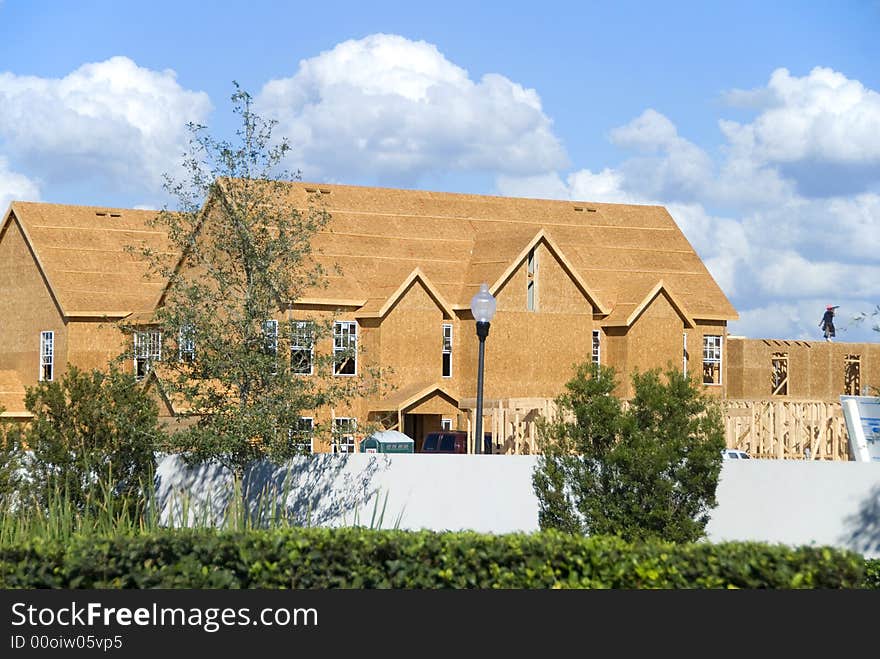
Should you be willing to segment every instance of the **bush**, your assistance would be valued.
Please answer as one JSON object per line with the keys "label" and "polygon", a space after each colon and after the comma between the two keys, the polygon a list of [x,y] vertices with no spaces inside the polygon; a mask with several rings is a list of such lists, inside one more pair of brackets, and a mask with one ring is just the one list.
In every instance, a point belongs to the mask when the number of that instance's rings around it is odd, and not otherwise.
{"label": "bush", "polygon": [[880,589],[880,559],[869,559],[865,561],[865,570],[864,587],[870,589]]}
{"label": "bush", "polygon": [[553,528],[570,533],[617,535],[630,540],[654,538],[677,542],[692,542],[703,536],[711,508],[716,505],[715,493],[721,468],[721,452],[725,444],[720,413],[713,401],[704,396],[688,377],[671,368],[662,377],[658,370],[633,375],[634,396],[627,406],[612,395],[616,385],[614,369],[583,363],[558,400],[560,415],[540,428],[542,451],[532,482],[539,500],[539,522],[542,529]]}
{"label": "bush", "polygon": [[[22,447],[21,429],[15,422],[0,421],[0,510],[4,510],[13,505],[13,499],[19,493],[23,480],[23,461],[24,453]],[[0,405],[0,415],[5,410]]]}
{"label": "bush", "polygon": [[617,537],[583,537],[555,532],[498,535],[315,528],[241,532],[205,530],[167,530],[135,536],[80,536],[66,543],[39,541],[0,548],[0,588],[294,588],[305,589],[362,588],[432,589],[445,588],[750,588],[858,588],[864,581],[864,560],[858,554],[824,547],[790,547],[757,543],[701,543],[677,545],[661,542],[628,543]]}
{"label": "bush", "polygon": [[30,453],[27,463],[30,492],[35,503],[45,509],[59,496],[80,510],[91,502],[105,501],[108,495],[125,497],[129,500],[141,500],[142,487],[152,488],[152,477],[156,467],[154,454],[163,436],[158,424],[158,406],[133,378],[114,367],[108,372],[97,371],[82,372],[72,366],[60,382],[42,382],[26,391],[25,406],[35,416],[24,432],[23,441]]}

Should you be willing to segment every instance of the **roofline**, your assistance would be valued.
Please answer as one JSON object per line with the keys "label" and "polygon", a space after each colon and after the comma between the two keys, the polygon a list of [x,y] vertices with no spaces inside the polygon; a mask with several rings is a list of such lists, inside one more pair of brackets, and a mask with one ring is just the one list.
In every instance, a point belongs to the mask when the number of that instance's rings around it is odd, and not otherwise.
{"label": "roofline", "polygon": [[709,314],[705,314],[697,315],[693,316],[694,320],[726,321],[731,321],[739,319],[739,314],[734,309],[734,313],[731,315]]}
{"label": "roofline", "polygon": [[357,318],[384,318],[395,304],[401,299],[409,287],[417,280],[421,281],[422,285],[426,288],[429,294],[434,300],[444,313],[450,319],[455,317],[454,309],[444,298],[420,267],[416,267],[407,277],[403,282],[387,299],[381,308],[377,312],[371,313],[355,314]]}
{"label": "roofline", "polygon": [[665,293],[671,302],[673,306],[685,322],[685,326],[690,329],[696,328],[695,322],[679,299],[673,293],[661,278],[624,321],[619,321],[607,323],[602,323],[603,326],[610,327],[627,327],[632,326],[637,319],[642,314],[661,291]]}
{"label": "roofline", "polygon": [[367,299],[328,298],[309,297],[298,298],[289,305],[291,309],[299,305],[309,305],[335,307],[351,307],[358,308],[362,307],[367,303]]}
{"label": "roofline", "polygon": [[630,315],[627,323],[631,325],[644,311],[661,291],[665,292],[668,297],[674,306],[685,321],[687,327],[691,329],[695,327],[695,323],[684,305],[671,291],[662,279],[661,279],[644,298],[643,300]]}
{"label": "roofline", "polygon": [[542,227],[521,252],[516,256],[498,279],[488,288],[494,296],[513,274],[534,247],[543,240],[560,261],[567,272],[581,291],[600,312],[604,314],[610,313],[606,306],[602,304],[598,297],[589,287],[552,238],[546,232]]}
{"label": "roofline", "polygon": [[8,411],[8,410],[0,414],[0,418],[9,419],[18,419],[33,418],[34,414],[30,412],[26,411]]}
{"label": "roofline", "polygon": [[[436,392],[440,392],[453,400],[457,405],[460,399],[459,397],[452,394],[446,388],[440,384],[434,383],[414,394],[397,405],[395,411],[399,412],[407,409],[422,399]],[[374,405],[381,405],[381,403],[376,403],[370,407],[376,411],[389,411],[378,408]]]}
{"label": "roofline", "polygon": [[103,311],[101,312],[73,312],[66,316],[67,320],[96,319],[105,318],[109,320],[116,320],[123,319],[135,312],[127,311],[111,311],[107,312]]}
{"label": "roofline", "polygon": [[[304,192],[309,193],[305,188],[336,188],[340,189],[351,188],[365,190],[374,190],[386,192],[400,192],[416,194],[437,195],[460,197],[477,197],[504,201],[512,199],[518,199],[533,202],[575,206],[581,205],[598,207],[623,207],[662,208],[668,211],[663,204],[639,204],[615,202],[606,202],[582,199],[549,199],[545,197],[514,196],[497,194],[485,194],[445,191],[432,189],[373,186],[338,183],[321,183],[313,181],[294,180],[285,182],[291,185],[303,186]],[[225,180],[239,180],[234,177],[224,177]]]}

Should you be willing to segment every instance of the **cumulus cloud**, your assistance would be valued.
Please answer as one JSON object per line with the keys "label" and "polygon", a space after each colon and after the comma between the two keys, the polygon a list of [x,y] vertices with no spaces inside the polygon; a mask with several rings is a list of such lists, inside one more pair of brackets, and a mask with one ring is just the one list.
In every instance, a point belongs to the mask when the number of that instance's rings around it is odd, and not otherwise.
{"label": "cumulus cloud", "polygon": [[186,121],[203,122],[212,108],[206,93],[186,90],[180,86],[173,70],[155,71],[138,66],[127,57],[114,57],[105,61],[85,64],[60,80],[0,73],[0,137],[9,156],[49,184],[75,181],[85,176],[98,177],[121,188],[154,190],[161,187],[163,173],[171,171],[178,165],[187,140]]}
{"label": "cumulus cloud", "polygon": [[880,94],[867,88],[863,84],[829,68],[816,67],[806,76],[798,78],[784,68],[774,70],[766,87],[749,93],[738,90],[728,93],[727,98],[739,105],[748,104],[763,111],[750,125],[722,120],[721,128],[733,146],[751,151],[754,159],[777,163],[807,160],[880,164]]}
{"label": "cumulus cloud", "polygon": [[431,172],[482,171],[500,175],[531,176],[567,166],[565,151],[552,130],[551,120],[544,114],[538,94],[494,72],[474,82],[466,71],[448,60],[434,45],[394,35],[375,34],[359,40],[348,40],[313,58],[301,61],[293,77],[269,81],[255,99],[259,111],[279,120],[279,131],[291,140],[294,161],[308,179],[339,180],[370,178],[389,183],[411,183]]}
{"label": "cumulus cloud", "polygon": [[12,200],[37,201],[40,197],[39,186],[33,181],[25,176],[10,169],[8,161],[5,157],[0,156],[0,213],[4,213]]}

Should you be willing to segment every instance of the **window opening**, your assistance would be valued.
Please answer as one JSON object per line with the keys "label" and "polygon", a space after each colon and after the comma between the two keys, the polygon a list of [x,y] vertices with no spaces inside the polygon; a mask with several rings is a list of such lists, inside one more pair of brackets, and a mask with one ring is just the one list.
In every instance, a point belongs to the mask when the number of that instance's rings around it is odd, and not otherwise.
{"label": "window opening", "polygon": [[134,360],[135,376],[137,380],[142,380],[150,370],[153,363],[161,361],[161,349],[162,345],[161,332],[157,330],[150,330],[146,331],[134,331]]}
{"label": "window opening", "polygon": [[705,335],[703,342],[703,384],[712,385],[721,385],[722,352],[722,336],[718,335]]}
{"label": "window opening", "polygon": [[54,331],[42,331],[40,337],[40,381],[52,381],[54,376]]}
{"label": "window opening", "polygon": [[354,453],[356,450],[356,446],[354,434],[356,430],[356,418],[338,417],[333,420],[332,453]]}
{"label": "window opening", "polygon": [[453,326],[450,324],[442,324],[442,377],[447,378],[452,377],[452,336]]}
{"label": "window opening", "polygon": [[334,325],[334,375],[355,375],[357,367],[357,323],[349,321],[337,321]]}
{"label": "window opening", "polygon": [[788,395],[788,353],[784,352],[778,352],[772,354],[771,363],[771,394],[783,396]]}

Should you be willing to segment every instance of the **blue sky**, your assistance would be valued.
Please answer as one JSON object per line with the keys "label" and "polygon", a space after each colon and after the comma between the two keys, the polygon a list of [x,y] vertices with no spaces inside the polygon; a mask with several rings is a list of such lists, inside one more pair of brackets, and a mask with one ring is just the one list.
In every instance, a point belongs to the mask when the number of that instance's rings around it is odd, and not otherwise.
{"label": "blue sky", "polygon": [[341,3],[155,1],[148,3],[0,0],[0,206],[14,199],[130,207],[162,207],[161,173],[176,171],[189,119],[206,124],[223,137],[234,127],[228,101],[234,79],[254,95],[260,112],[275,118],[295,147],[290,167],[302,169],[304,180],[482,193],[666,205],[740,313],[730,332],[754,337],[816,339],[823,306],[839,304],[839,340],[877,340],[877,334],[849,319],[880,304],[880,18],[880,2],[669,2]]}

